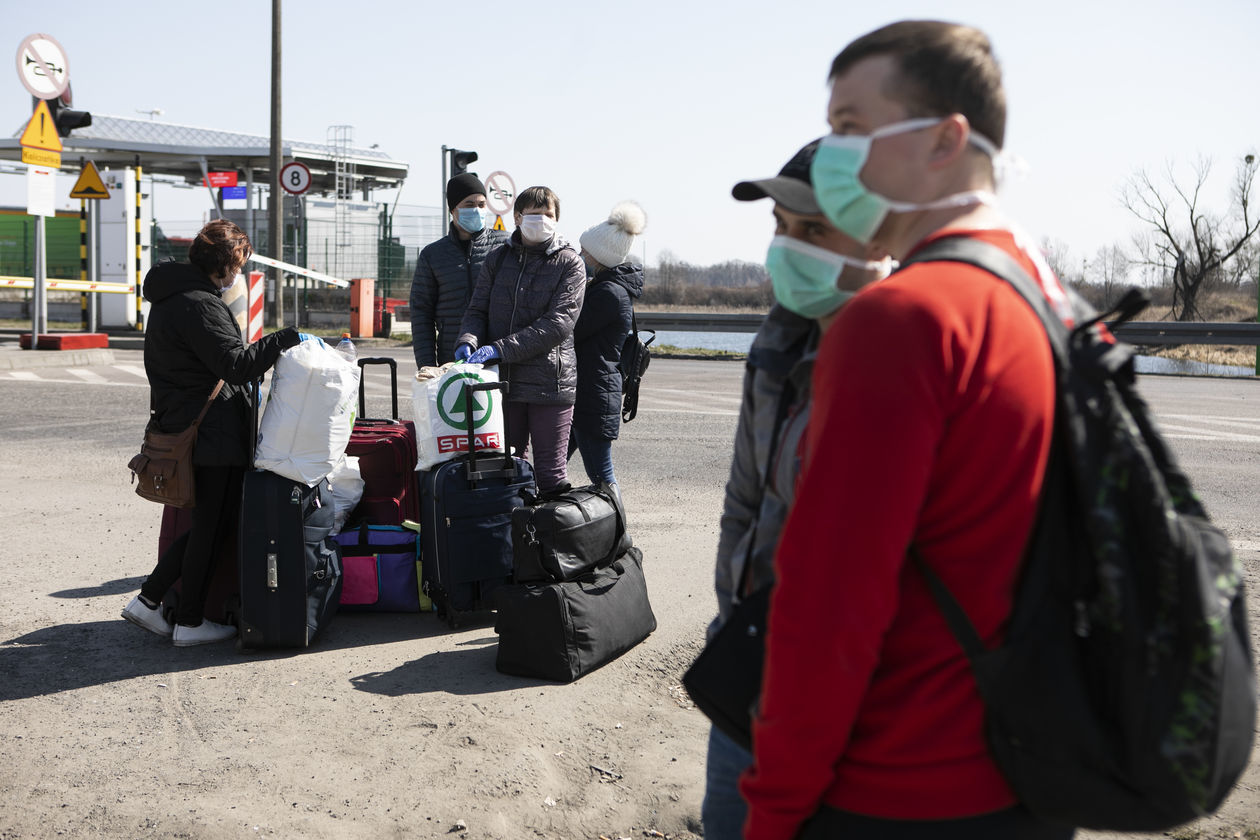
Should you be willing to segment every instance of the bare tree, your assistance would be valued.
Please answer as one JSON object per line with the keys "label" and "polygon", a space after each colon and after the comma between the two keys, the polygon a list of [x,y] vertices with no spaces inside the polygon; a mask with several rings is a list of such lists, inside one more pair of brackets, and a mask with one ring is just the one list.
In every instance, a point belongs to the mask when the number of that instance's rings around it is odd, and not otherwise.
{"label": "bare tree", "polygon": [[1090,266],[1092,282],[1099,287],[1101,294],[1101,309],[1109,309],[1119,298],[1121,289],[1128,284],[1130,261],[1122,248],[1117,243],[1100,248]]}
{"label": "bare tree", "polygon": [[1040,241],[1040,246],[1047,263],[1060,281],[1075,288],[1079,288],[1085,281],[1085,263],[1081,262],[1078,268],[1076,257],[1072,254],[1068,245],[1061,240],[1045,237]]}
{"label": "bare tree", "polygon": [[1148,236],[1135,239],[1140,251],[1136,263],[1170,272],[1173,289],[1172,314],[1177,321],[1189,321],[1199,318],[1197,303],[1200,293],[1228,280],[1227,266],[1247,245],[1260,228],[1260,218],[1253,219],[1249,213],[1249,199],[1257,168],[1256,157],[1249,153],[1237,168],[1231,194],[1230,220],[1212,214],[1200,206],[1201,193],[1211,169],[1211,159],[1201,158],[1195,164],[1193,182],[1187,187],[1177,182],[1171,164],[1167,165],[1161,182],[1154,181],[1145,169],[1137,171],[1121,189],[1121,201],[1125,207],[1147,226]]}

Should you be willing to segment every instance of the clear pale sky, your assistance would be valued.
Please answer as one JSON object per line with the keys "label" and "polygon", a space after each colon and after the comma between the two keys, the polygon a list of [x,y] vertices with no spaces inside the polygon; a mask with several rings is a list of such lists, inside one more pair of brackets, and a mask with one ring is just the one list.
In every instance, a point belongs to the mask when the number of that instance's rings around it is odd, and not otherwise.
{"label": "clear pale sky", "polygon": [[[561,232],[574,239],[621,199],[636,198],[647,210],[646,259],[653,264],[662,250],[700,265],[730,259],[762,261],[771,232],[769,201],[743,205],[729,196],[736,180],[773,175],[798,147],[825,132],[826,75],[831,59],[848,40],[885,23],[908,17],[937,17],[977,25],[990,35],[1003,66],[1009,102],[1007,148],[1028,161],[1028,175],[1003,189],[1004,206],[1035,236],[1063,241],[1078,260],[1113,242],[1126,243],[1138,224],[1118,203],[1119,186],[1139,166],[1159,171],[1170,160],[1185,173],[1195,156],[1210,156],[1215,163],[1205,202],[1223,211],[1235,162],[1260,148],[1260,5],[1256,0],[1061,0],[1036,3],[989,0],[841,2],[727,0],[724,4],[650,0],[634,3],[490,3],[288,0],[283,7],[283,135],[322,143],[330,124],[353,124],[357,146],[373,145],[413,166],[401,203],[435,205],[439,200],[441,144],[479,151],[473,171],[507,170],[519,187],[547,183],[562,197]],[[68,53],[76,107],[101,114],[145,118],[136,109],[163,108],[161,121],[266,135],[269,129],[270,3],[265,0],[176,3],[135,0],[110,7],[78,0],[38,4],[4,0],[4,55],[15,56],[21,38],[36,31],[54,35]],[[8,82],[0,82],[0,130],[16,132],[29,116],[30,103],[10,57]],[[158,197],[158,218],[198,219],[211,206],[204,192],[167,190]],[[0,204],[25,205],[24,179],[0,175]]]}

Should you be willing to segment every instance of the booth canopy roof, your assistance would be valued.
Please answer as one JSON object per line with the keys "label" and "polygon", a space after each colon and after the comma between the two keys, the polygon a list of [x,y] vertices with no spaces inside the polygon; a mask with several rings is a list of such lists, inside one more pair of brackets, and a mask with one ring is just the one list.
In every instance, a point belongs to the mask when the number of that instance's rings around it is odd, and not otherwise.
{"label": "booth canopy roof", "polygon": [[[138,156],[145,173],[183,178],[191,184],[201,184],[203,160],[209,171],[238,171],[244,184],[245,169],[253,167],[255,184],[269,184],[270,142],[267,136],[192,127],[147,120],[92,114],[93,125],[75,130],[63,139],[62,161],[64,169],[78,169],[78,157],[85,157],[100,167],[132,166]],[[354,190],[396,187],[406,179],[410,165],[375,149],[347,148],[345,161],[354,166]],[[283,140],[282,162],[299,161],[311,168],[313,194],[334,192],[338,149],[328,144]],[[24,124],[8,139],[0,139],[0,160],[21,160],[19,140]]]}

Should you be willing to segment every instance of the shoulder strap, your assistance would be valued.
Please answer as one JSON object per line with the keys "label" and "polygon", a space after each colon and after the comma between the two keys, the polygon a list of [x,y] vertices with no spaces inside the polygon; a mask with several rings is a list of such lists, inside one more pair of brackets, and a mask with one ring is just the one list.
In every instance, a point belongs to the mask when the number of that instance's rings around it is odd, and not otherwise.
{"label": "shoulder strap", "polygon": [[[1058,367],[1067,361],[1068,328],[1052,311],[1038,285],[1012,256],[997,246],[967,236],[951,236],[932,243],[902,263],[902,269],[911,264],[930,262],[955,262],[971,265],[986,271],[1009,284],[1025,301],[1039,318],[1047,335]],[[941,579],[929,565],[916,546],[912,544],[907,551],[909,558],[922,575],[949,628],[974,667],[978,657],[986,652],[983,642],[966,612]],[[987,688],[984,681],[978,679],[982,692]]]}
{"label": "shoulder strap", "polygon": [[1068,327],[1054,314],[1039,285],[1009,253],[995,245],[968,236],[950,236],[933,242],[903,262],[902,268],[915,263],[943,261],[968,264],[984,270],[1008,283],[1023,298],[1040,320],[1049,338],[1053,353],[1058,360],[1066,360]]}
{"label": "shoulder strap", "polygon": [[203,419],[210,406],[221,391],[225,383],[224,379],[220,379],[212,391],[209,397],[197,417],[192,423],[192,427],[197,427]]}

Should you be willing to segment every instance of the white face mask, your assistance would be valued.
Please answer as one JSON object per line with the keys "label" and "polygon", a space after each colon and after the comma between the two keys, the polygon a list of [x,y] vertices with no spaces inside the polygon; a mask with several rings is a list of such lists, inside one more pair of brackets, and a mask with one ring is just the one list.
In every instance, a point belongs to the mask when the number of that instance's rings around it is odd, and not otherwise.
{"label": "white face mask", "polygon": [[522,238],[526,243],[537,245],[548,241],[555,235],[555,220],[542,214],[527,214],[522,217],[519,227]]}

